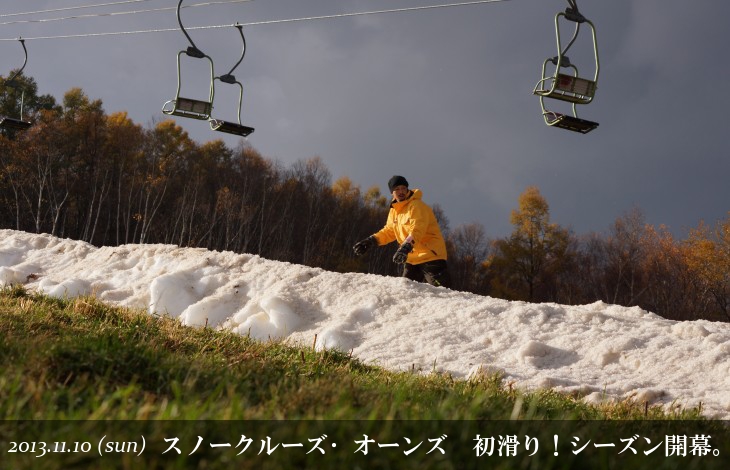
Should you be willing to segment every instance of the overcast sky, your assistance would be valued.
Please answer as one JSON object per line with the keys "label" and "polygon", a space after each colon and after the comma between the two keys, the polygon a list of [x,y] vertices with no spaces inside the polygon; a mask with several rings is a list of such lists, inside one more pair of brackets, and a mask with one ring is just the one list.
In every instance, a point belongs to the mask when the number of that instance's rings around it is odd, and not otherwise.
{"label": "overcast sky", "polygon": [[[256,129],[248,142],[266,157],[287,164],[319,155],[336,178],[347,176],[364,189],[376,185],[387,192],[386,181],[394,174],[401,174],[424,192],[424,201],[441,205],[453,227],[463,223],[480,222],[493,238],[510,233],[509,215],[526,186],[537,185],[549,203],[553,221],[580,234],[606,231],[616,218],[638,206],[652,225],[667,224],[679,237],[703,220],[711,223],[727,216],[730,206],[728,123],[730,70],[726,45],[730,19],[730,3],[717,0],[577,0],[582,13],[596,24],[601,68],[595,102],[578,108],[579,116],[600,123],[598,129],[585,135],[548,127],[543,122],[538,98],[532,94],[544,59],[556,55],[554,15],[568,6],[566,0],[505,0],[485,4],[372,15],[245,26],[248,53],[234,74],[245,86],[243,123]],[[176,53],[189,45],[180,31],[61,39],[31,39],[37,37],[176,28],[175,10],[47,21],[54,18],[176,7],[177,0],[156,0],[16,16],[11,14],[122,1],[118,0],[1,0],[0,5],[0,40],[1,74],[22,65],[22,49],[16,38],[25,37],[30,57],[25,72],[36,79],[41,93],[53,94],[59,101],[69,88],[81,87],[91,99],[102,99],[106,112],[128,111],[131,118],[144,125],[163,118],[162,104],[176,95]],[[181,11],[186,27],[234,24],[454,3],[448,0],[256,0],[249,2],[188,8]],[[235,27],[188,31],[197,45],[214,59],[217,76],[228,71],[238,59],[241,46]],[[207,70],[203,61],[183,58],[183,97],[207,97]],[[214,116],[235,121],[237,89],[217,82]],[[187,119],[177,120],[199,143],[221,137],[233,148],[240,140],[210,131],[206,122]],[[583,50],[590,36],[584,27],[571,59],[588,76],[594,64]],[[186,6],[209,0],[188,0]]]}

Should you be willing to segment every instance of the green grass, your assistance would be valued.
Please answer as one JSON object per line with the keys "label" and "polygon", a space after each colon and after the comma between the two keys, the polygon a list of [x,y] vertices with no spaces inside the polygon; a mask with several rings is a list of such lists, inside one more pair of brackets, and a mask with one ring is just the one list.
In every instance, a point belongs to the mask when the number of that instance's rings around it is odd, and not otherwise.
{"label": "green grass", "polygon": [[[590,420],[620,422],[640,420],[651,424],[657,420],[690,423],[700,419],[699,410],[682,410],[666,413],[661,408],[628,401],[601,406],[587,406],[579,397],[546,390],[526,392],[515,389],[497,374],[474,381],[455,380],[448,374],[395,372],[369,366],[341,351],[315,351],[309,347],[294,347],[281,342],[262,342],[228,332],[184,326],[174,319],[150,315],[146,312],[112,307],[90,298],[59,300],[29,292],[20,287],[0,289],[0,415],[4,423],[0,435],[14,432],[8,423],[32,420],[55,421],[133,420],[137,422],[199,422],[275,420],[337,420],[354,422],[392,420],[418,420],[426,430],[426,421],[459,421],[476,423],[533,421],[540,420],[583,422]],[[55,428],[31,427],[38,437],[53,432]],[[138,463],[113,468],[142,468]],[[196,461],[197,468],[209,468],[200,461]]]}
{"label": "green grass", "polygon": [[452,420],[509,419],[697,419],[699,410],[681,410],[668,414],[658,408],[628,401],[598,407],[586,405],[576,397],[545,390],[521,393],[495,375],[476,381],[455,380],[447,374],[421,374],[388,371],[365,364],[337,350],[315,351],[306,347],[293,347],[280,342],[261,342],[243,336],[207,328],[185,327],[172,318],[153,316],[145,312],[112,307],[90,298],[61,300],[30,293],[18,286],[0,291],[0,416],[7,420],[38,419],[212,419],[448,419]]}

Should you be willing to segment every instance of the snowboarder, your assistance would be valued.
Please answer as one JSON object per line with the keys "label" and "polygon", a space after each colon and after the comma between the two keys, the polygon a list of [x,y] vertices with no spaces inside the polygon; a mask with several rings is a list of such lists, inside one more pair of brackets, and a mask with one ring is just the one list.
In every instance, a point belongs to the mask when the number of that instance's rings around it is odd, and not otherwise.
{"label": "snowboarder", "polygon": [[450,283],[448,274],[446,245],[433,210],[422,201],[422,193],[420,189],[410,190],[408,182],[403,176],[395,175],[388,182],[388,187],[393,196],[386,224],[380,231],[353,245],[354,254],[361,255],[373,246],[385,245],[395,241],[400,245],[393,258],[394,263],[403,264],[403,277],[437,286],[449,287]]}

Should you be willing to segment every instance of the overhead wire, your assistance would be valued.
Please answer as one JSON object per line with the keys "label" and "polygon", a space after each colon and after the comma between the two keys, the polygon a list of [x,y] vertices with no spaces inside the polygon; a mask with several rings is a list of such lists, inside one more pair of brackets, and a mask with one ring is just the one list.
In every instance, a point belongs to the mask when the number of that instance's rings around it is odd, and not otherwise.
{"label": "overhead wire", "polygon": [[[89,14],[68,16],[64,17],[27,20],[15,20],[0,23],[1,26],[17,24],[40,23],[44,23],[51,22],[74,19],[84,19],[100,17],[106,17],[165,11],[176,10],[176,7],[159,7],[159,8],[136,10]],[[250,2],[255,0],[219,0],[215,1],[211,1],[182,6],[182,8],[190,8],[204,6],[220,5],[238,3]]]}
{"label": "overhead wire", "polygon": [[11,13],[5,14],[0,14],[0,18],[9,17],[21,16],[35,14],[41,14],[55,12],[67,11],[83,9],[102,7],[119,5],[126,4],[147,2],[152,0],[126,0],[122,1],[110,2],[99,4],[85,5],[42,10],[26,12]]}
{"label": "overhead wire", "polygon": [[[201,26],[193,27],[186,27],[187,30],[198,30],[217,29],[234,27],[239,26],[252,26],[278,24],[309,21],[353,17],[371,15],[428,10],[505,2],[511,0],[476,0],[460,2],[391,9],[347,13],[328,15],[303,17],[286,19],[257,21],[246,23]],[[160,33],[179,31],[179,28],[163,28],[159,29],[153,29],[130,31],[91,33],[85,33],[64,35],[46,36],[26,37],[22,39],[29,40],[48,40],[113,36]],[[14,41],[18,38],[0,38],[0,41]]]}
{"label": "overhead wire", "polygon": [[362,12],[358,12],[318,16],[305,17],[289,19],[260,21],[244,24],[244,26],[262,25],[286,23],[327,19],[332,19],[381,14],[389,13],[408,12],[452,7],[467,6],[482,4],[505,2],[510,0],[476,0],[463,2],[412,7]]}

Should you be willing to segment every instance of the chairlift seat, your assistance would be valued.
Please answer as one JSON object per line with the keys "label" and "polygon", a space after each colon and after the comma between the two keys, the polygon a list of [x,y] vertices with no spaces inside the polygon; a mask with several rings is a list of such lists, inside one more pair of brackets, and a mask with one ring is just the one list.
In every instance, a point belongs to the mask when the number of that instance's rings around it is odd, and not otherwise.
{"label": "chairlift seat", "polygon": [[31,122],[21,120],[8,117],[2,117],[0,120],[0,128],[4,129],[17,130],[25,130],[32,126]]}
{"label": "chairlift seat", "polygon": [[598,123],[573,116],[552,112],[546,112],[544,115],[545,121],[548,125],[584,134],[588,133],[598,127]]}
{"label": "chairlift seat", "polygon": [[165,114],[201,120],[208,120],[212,112],[213,105],[212,102],[200,100],[178,97],[178,98],[169,102],[173,104],[173,109],[166,109],[163,107],[163,113]]}
{"label": "chairlift seat", "polygon": [[241,136],[246,137],[254,132],[254,128],[253,128],[236,123],[233,122],[215,119],[210,119],[210,126],[212,130]]}
{"label": "chairlift seat", "polygon": [[[551,87],[547,89],[536,89],[535,94],[546,97],[578,104],[588,104],[593,100],[598,85],[595,81],[566,74],[558,73],[552,80],[553,82]],[[551,80],[549,78],[542,81],[541,83]]]}

